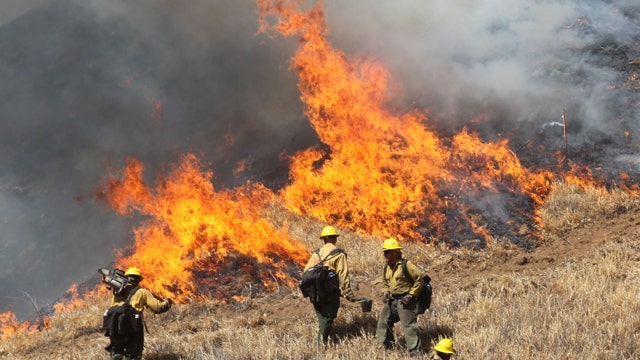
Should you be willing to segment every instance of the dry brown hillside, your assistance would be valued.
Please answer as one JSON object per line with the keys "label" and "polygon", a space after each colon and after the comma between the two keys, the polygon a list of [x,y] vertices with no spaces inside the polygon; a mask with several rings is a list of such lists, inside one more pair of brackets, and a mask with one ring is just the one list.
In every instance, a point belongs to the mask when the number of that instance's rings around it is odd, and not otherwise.
{"label": "dry brown hillside", "polygon": [[[0,28],[0,85],[0,147],[0,197],[9,213],[0,216],[4,239],[0,246],[0,280],[4,293],[0,303],[28,303],[27,284],[50,298],[65,297],[35,316],[38,330],[15,323],[13,313],[0,313],[0,359],[105,359],[107,341],[99,328],[111,296],[89,292],[100,280],[93,266],[139,267],[145,276],[142,285],[176,302],[171,312],[147,316],[145,360],[401,359],[406,357],[400,325],[395,326],[398,348],[385,352],[375,341],[376,320],[380,310],[381,236],[394,236],[402,241],[404,255],[430,275],[435,291],[432,308],[418,319],[425,356],[443,336],[453,339],[458,359],[640,359],[640,217],[640,125],[640,6],[624,0],[536,1],[522,7],[486,1],[391,3],[276,0],[183,2],[162,0],[99,2],[52,0]],[[299,267],[319,244],[318,235],[325,224],[339,228],[339,245],[347,252],[355,295],[373,299],[373,310],[363,314],[358,304],[343,302],[328,348],[315,347],[317,321],[311,305],[294,286]]]}
{"label": "dry brown hillside", "polygon": [[[579,222],[567,225],[567,231],[548,235],[537,248],[528,250],[497,242],[488,250],[453,249],[405,243],[404,254],[425,268],[433,279],[435,294],[432,310],[419,318],[424,351],[428,352],[436,341],[445,336],[453,339],[458,351],[456,359],[567,359],[602,358],[630,359],[639,358],[640,307],[637,290],[640,279],[640,219],[634,197],[623,205],[610,207],[611,211],[600,209],[600,214],[583,216]],[[339,243],[348,251],[352,270],[352,279],[358,295],[374,299],[373,312],[363,314],[357,305],[345,302],[336,321],[333,345],[320,351],[313,346],[317,323],[310,304],[294,289],[282,286],[270,294],[251,294],[249,283],[243,300],[209,300],[177,305],[169,312],[161,315],[147,315],[148,328],[145,359],[405,359],[400,328],[396,326],[400,349],[383,352],[375,343],[375,321],[380,308],[378,276],[381,265],[380,240],[344,232]],[[36,333],[19,335],[4,339],[0,346],[0,359],[105,359],[107,354],[101,349],[108,343],[99,330],[102,312],[108,305],[109,297],[97,296],[52,316],[50,328]],[[274,224],[286,220],[291,226],[289,232],[314,234],[321,224],[301,218],[274,211]],[[318,245],[316,236],[306,236],[310,250]]]}

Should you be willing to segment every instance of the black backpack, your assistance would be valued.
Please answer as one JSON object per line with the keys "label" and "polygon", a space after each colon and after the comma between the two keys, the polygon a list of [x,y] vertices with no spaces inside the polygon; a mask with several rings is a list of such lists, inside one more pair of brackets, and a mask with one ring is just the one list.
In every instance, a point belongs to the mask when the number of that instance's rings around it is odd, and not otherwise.
{"label": "black backpack", "polygon": [[[431,279],[428,275],[424,274],[423,277],[424,281],[424,285],[417,298],[417,314],[423,314],[426,310],[430,308],[431,301],[433,292],[433,288],[430,283]],[[402,259],[402,269],[404,277],[413,284],[414,283],[413,279],[408,272],[406,262],[407,264],[407,259]],[[388,264],[385,264],[385,268],[383,274],[385,274]]]}
{"label": "black backpack", "polygon": [[123,305],[117,305],[113,306],[106,311],[103,316],[103,324],[102,329],[106,331],[104,335],[112,339],[116,339],[130,336],[143,331],[143,323],[142,314],[136,310],[130,303],[130,300],[133,295],[139,288],[138,286],[132,288]]}
{"label": "black backpack", "polygon": [[312,303],[321,303],[325,300],[331,298],[339,297],[340,295],[339,280],[337,275],[326,266],[323,264],[326,260],[340,253],[344,253],[342,249],[337,248],[331,251],[324,259],[320,259],[319,250],[314,251],[320,260],[318,264],[310,268],[304,272],[300,281],[300,289],[304,297],[308,297]]}

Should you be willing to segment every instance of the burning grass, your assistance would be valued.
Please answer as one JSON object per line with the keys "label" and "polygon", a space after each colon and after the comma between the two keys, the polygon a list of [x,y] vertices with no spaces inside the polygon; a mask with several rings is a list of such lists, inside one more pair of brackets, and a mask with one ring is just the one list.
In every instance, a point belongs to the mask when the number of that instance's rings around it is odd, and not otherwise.
{"label": "burning grass", "polygon": [[[495,271],[497,267],[526,252],[509,247],[477,251],[414,243],[405,244],[404,255],[424,267],[432,275],[436,293],[433,306],[428,315],[418,318],[426,352],[441,336],[452,336],[460,359],[477,359],[489,357],[500,359],[535,359],[552,348],[551,357],[566,359],[591,358],[638,358],[636,333],[640,323],[640,306],[632,289],[640,279],[640,231],[637,226],[627,226],[626,231],[614,231],[596,247],[581,255],[564,258],[559,253],[556,261],[543,268],[517,271]],[[373,312],[362,314],[358,306],[350,303],[343,304],[336,325],[336,342],[329,348],[319,352],[313,345],[317,325],[311,305],[293,288],[280,286],[268,294],[247,296],[226,302],[211,299],[176,305],[170,312],[159,315],[147,314],[148,328],[146,359],[312,359],[321,358],[344,359],[398,359],[406,357],[401,350],[385,353],[376,346],[374,337],[376,317],[380,310],[378,278],[383,261],[380,252],[381,239],[343,231],[338,244],[347,251],[352,271],[352,280],[356,294],[374,299]],[[0,346],[0,359],[105,359],[106,339],[99,329],[102,314],[109,304],[109,295],[97,293],[54,313],[48,329],[33,333],[20,333],[4,338]],[[580,190],[571,185],[559,184],[542,211],[544,225],[565,241],[572,241],[572,232],[581,227],[598,226],[639,207],[638,198],[625,195],[618,190],[603,192],[592,189]],[[300,238],[309,251],[321,245],[318,236],[323,223],[291,213],[273,203],[266,213],[274,226]]]}
{"label": "burning grass", "polygon": [[[464,128],[450,136],[437,133],[428,117],[417,109],[399,113],[390,110],[388,105],[394,96],[388,85],[391,77],[381,62],[368,58],[351,58],[332,45],[327,36],[328,31],[321,1],[308,10],[302,9],[301,2],[258,0],[261,31],[298,37],[299,48],[290,63],[299,78],[298,85],[305,108],[305,114],[324,146],[300,151],[290,157],[290,183],[280,192],[284,206],[292,212],[313,217],[362,234],[384,237],[392,236],[404,241],[458,242],[452,235],[472,236],[489,244],[495,235],[508,236],[509,232],[504,230],[529,225],[527,215],[533,211],[533,204],[542,204],[556,175],[544,169],[534,170],[526,168],[509,146],[509,140],[485,141],[479,134]],[[516,209],[524,215],[507,218],[506,214]]]}
{"label": "burning grass", "polygon": [[[272,191],[259,184],[247,184],[232,190],[215,191],[212,184],[213,172],[204,171],[199,159],[189,153],[166,175],[160,178],[155,189],[143,182],[143,166],[138,160],[130,160],[127,166],[118,173],[107,178],[100,193],[101,197],[120,214],[129,215],[135,212],[150,218],[135,230],[135,244],[130,254],[121,254],[116,265],[122,269],[133,265],[145,269],[145,278],[152,290],[162,297],[171,297],[179,302],[190,301],[200,296],[224,297],[239,292],[233,281],[240,273],[253,280],[260,279],[255,285],[267,289],[273,285],[273,281],[292,284],[293,280],[289,274],[293,266],[303,264],[306,256],[301,245],[294,239],[287,238],[264,219],[260,211],[261,206],[273,199]],[[221,291],[224,285],[228,286],[229,291]]]}
{"label": "burning grass", "polygon": [[[148,315],[147,359],[231,359],[404,358],[402,350],[385,353],[375,345],[374,337],[382,263],[380,244],[385,236],[403,239],[405,256],[429,270],[437,294],[430,314],[419,318],[426,351],[442,336],[454,337],[460,358],[537,358],[541,352],[563,358],[637,357],[634,335],[639,324],[634,296],[623,290],[634,286],[638,278],[638,231],[603,239],[601,247],[578,256],[562,258],[558,263],[525,271],[492,270],[527,252],[512,245],[519,241],[530,244],[531,228],[539,225],[546,240],[563,239],[575,230],[640,207],[637,196],[620,189],[607,190],[584,183],[578,174],[557,174],[524,167],[505,139],[493,143],[466,129],[446,138],[428,127],[429,118],[417,111],[395,114],[387,109],[389,73],[379,64],[368,59],[351,59],[328,43],[321,4],[304,13],[297,8],[298,2],[260,0],[261,25],[285,36],[297,35],[301,46],[291,62],[297,74],[306,114],[325,148],[307,149],[291,156],[290,183],[277,194],[255,182],[222,191],[212,188],[213,175],[190,153],[152,188],[143,181],[143,164],[132,159],[118,175],[110,175],[99,195],[121,215],[139,214],[148,219],[134,231],[135,243],[115,260],[118,267],[135,265],[144,269],[146,287],[178,302],[173,310],[159,316]],[[5,324],[0,352],[2,358],[58,359],[103,358],[107,341],[98,329],[109,300],[108,295],[97,291],[58,307],[46,331],[31,333],[7,313],[1,319]],[[355,294],[375,299],[373,313],[362,314],[355,304],[344,304],[335,327],[336,342],[324,351],[313,346],[317,324],[310,305],[295,288],[295,279],[309,252],[321,245],[318,235],[325,222],[342,228],[338,245],[348,252]],[[595,290],[592,284],[607,284]]]}

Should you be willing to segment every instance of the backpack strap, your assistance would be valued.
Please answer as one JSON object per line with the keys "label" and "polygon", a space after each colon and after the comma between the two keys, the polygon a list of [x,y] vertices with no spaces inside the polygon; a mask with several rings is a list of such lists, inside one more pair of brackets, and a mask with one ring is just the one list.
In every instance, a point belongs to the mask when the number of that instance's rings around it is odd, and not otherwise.
{"label": "backpack strap", "polygon": [[[406,259],[402,259],[402,268],[404,276],[413,284],[415,282],[410,276],[407,269],[407,261]],[[428,275],[424,274],[423,273],[422,277],[424,280],[425,284],[426,284],[430,283],[431,279]]]}
{"label": "backpack strap", "polygon": [[319,263],[324,266],[324,262],[330,258],[331,258],[341,253],[344,253],[343,249],[337,248],[333,250],[323,259],[320,258],[319,249],[315,250],[315,252],[317,256],[320,261]]}
{"label": "backpack strap", "polygon": [[403,274],[408,281],[413,285],[414,281],[415,282],[413,278],[410,275],[407,268],[407,261],[406,259],[402,259],[402,268]]}
{"label": "backpack strap", "polygon": [[136,285],[130,290],[128,295],[126,299],[125,300],[125,304],[130,305],[130,301],[132,296],[140,289],[140,286]]}
{"label": "backpack strap", "polygon": [[[413,284],[415,281],[413,279],[410,275],[407,268],[407,261],[406,259],[402,259],[402,263],[401,264],[404,277],[413,285]],[[383,278],[386,274],[386,272],[389,267],[389,265],[385,263],[384,267],[383,268]]]}

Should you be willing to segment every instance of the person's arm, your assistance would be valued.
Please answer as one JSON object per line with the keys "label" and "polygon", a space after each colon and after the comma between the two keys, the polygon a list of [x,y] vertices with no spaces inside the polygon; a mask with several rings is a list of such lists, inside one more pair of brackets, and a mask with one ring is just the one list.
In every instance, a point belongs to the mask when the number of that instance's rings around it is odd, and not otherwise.
{"label": "person's arm", "polygon": [[348,268],[347,257],[346,253],[341,253],[334,257],[334,265],[336,274],[338,275],[341,293],[341,295],[350,301],[355,301],[355,297],[351,288],[349,272]]}
{"label": "person's arm", "polygon": [[391,295],[390,292],[389,278],[387,277],[387,273],[390,269],[390,267],[385,264],[383,268],[382,277],[382,296],[381,298],[383,303],[388,303]]}
{"label": "person's arm", "polygon": [[140,303],[143,307],[147,308],[153,312],[157,314],[162,313],[168,311],[171,307],[172,301],[168,299],[161,300],[155,297],[151,292],[146,289],[140,289],[136,294],[140,291]]}
{"label": "person's arm", "polygon": [[383,267],[382,278],[382,290],[383,294],[386,293],[390,293],[390,289],[389,278],[387,277],[387,273],[390,269],[390,267],[386,265]]}
{"label": "person's arm", "polygon": [[422,290],[424,283],[424,279],[416,265],[409,261],[407,261],[407,270],[409,274],[413,280],[413,284],[409,292],[413,297],[417,297]]}

